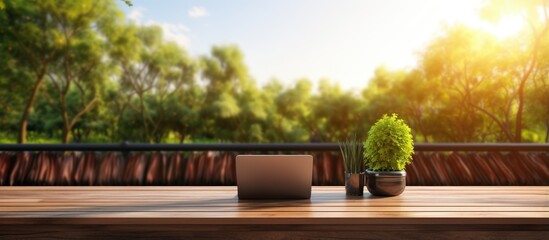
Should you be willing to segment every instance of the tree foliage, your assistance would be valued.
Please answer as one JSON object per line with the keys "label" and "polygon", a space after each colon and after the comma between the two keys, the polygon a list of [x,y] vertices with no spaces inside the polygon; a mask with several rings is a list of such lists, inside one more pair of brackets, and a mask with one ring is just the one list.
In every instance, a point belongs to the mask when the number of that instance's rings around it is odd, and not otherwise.
{"label": "tree foliage", "polygon": [[516,35],[502,40],[482,30],[460,25],[448,26],[419,53],[417,67],[405,70],[391,69],[380,65],[371,79],[357,79],[365,84],[365,89],[343,90],[334,79],[324,79],[315,84],[308,78],[297,79],[289,86],[276,79],[260,86],[249,72],[244,52],[236,45],[215,45],[207,55],[191,56],[186,49],[166,40],[161,28],[153,25],[137,25],[125,19],[114,0],[13,0],[0,2],[0,139],[4,142],[206,142],[338,142],[356,132],[358,139],[364,139],[368,130],[385,113],[396,113],[410,125],[413,141],[422,142],[549,142],[549,37],[548,22],[549,0],[523,1],[492,0],[482,9],[481,16],[486,20],[496,22],[509,15],[524,17],[527,26]]}

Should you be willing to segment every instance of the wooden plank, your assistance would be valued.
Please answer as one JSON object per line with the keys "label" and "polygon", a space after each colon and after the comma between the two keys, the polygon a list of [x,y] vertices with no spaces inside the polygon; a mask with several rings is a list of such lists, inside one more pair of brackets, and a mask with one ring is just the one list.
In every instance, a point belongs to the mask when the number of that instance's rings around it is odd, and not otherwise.
{"label": "wooden plank", "polygon": [[[65,193],[73,195],[76,194],[103,194],[124,195],[141,195],[151,193],[160,196],[164,195],[173,196],[189,196],[198,194],[199,196],[220,195],[236,195],[237,190],[211,191],[195,191],[197,190],[189,191],[181,191],[177,190],[171,191],[145,190],[120,191],[100,190],[90,191],[68,190],[29,190],[5,191],[0,186],[0,191],[3,193],[0,197],[25,195],[30,194],[38,196],[39,195],[49,195],[55,193],[61,194]],[[517,195],[521,194],[528,195],[548,195],[549,191],[534,190],[512,191],[506,191],[502,190],[498,191],[457,191],[452,192],[448,191],[428,191],[408,190],[403,193],[412,196],[422,196],[427,195],[432,197],[434,193],[437,196],[451,196],[484,195]],[[340,194],[344,193],[341,188],[339,191],[325,191],[319,190],[317,191],[313,190],[313,194],[319,195]],[[366,190],[365,195],[368,196],[369,194]]]}
{"label": "wooden plank", "polygon": [[181,225],[174,224],[156,225],[145,224],[141,225],[130,225],[126,224],[110,225],[37,225],[29,229],[28,225],[0,225],[0,238],[29,239],[35,238],[42,239],[141,239],[235,239],[241,240],[248,239],[378,239],[382,240],[393,239],[478,239],[482,240],[495,239],[507,240],[522,239],[545,239],[549,232],[545,229],[526,225],[520,227],[521,231],[516,230],[514,225],[459,225],[455,226],[445,225],[426,226],[418,225],[372,225],[368,226],[360,225],[282,225]]}
{"label": "wooden plank", "polygon": [[[223,198],[236,198],[236,192],[226,192],[202,194],[198,192],[191,194],[165,194],[153,192],[129,193],[112,193],[108,192],[94,193],[90,193],[54,192],[46,194],[35,194],[30,192],[25,194],[2,194],[2,199],[33,198],[50,198],[54,197],[57,199],[94,198],[99,197],[103,198],[116,199],[149,198],[154,196],[155,199],[200,199]],[[345,193],[313,193],[311,199],[324,199],[353,200],[360,200],[367,199],[371,201],[380,200],[387,201],[411,199],[416,199],[420,200],[429,199],[474,199],[492,197],[512,199],[544,198],[549,195],[535,194],[509,194],[505,195],[485,194],[487,193],[464,195],[460,194],[452,195],[443,195],[439,194],[435,195],[426,193],[427,194],[417,194],[415,195],[404,193],[400,196],[394,197],[377,197],[368,194],[362,197],[349,197],[345,196]]]}
{"label": "wooden plank", "polygon": [[91,198],[83,199],[79,198],[75,199],[56,199],[34,198],[26,199],[14,199],[0,200],[0,206],[26,206],[39,204],[43,206],[54,206],[58,205],[75,206],[97,205],[98,206],[113,204],[122,205],[134,205],[145,204],[149,205],[162,204],[167,205],[172,204],[176,204],[180,206],[209,206],[213,207],[220,206],[241,206],[245,207],[262,206],[307,206],[311,205],[320,206],[336,206],[355,207],[359,206],[378,207],[415,207],[436,206],[440,207],[445,206],[451,207],[466,206],[472,207],[489,206],[496,206],[501,207],[505,206],[514,207],[528,206],[537,207],[547,207],[547,201],[540,199],[495,199],[493,200],[480,198],[476,199],[467,199],[467,201],[458,201],[464,199],[432,199],[432,202],[428,201],[415,199],[395,201],[373,201],[366,199],[359,201],[342,201],[326,199],[317,199],[309,201],[264,201],[260,202],[240,201],[236,199],[211,199],[207,200],[203,199],[154,199],[140,200],[139,198],[129,199],[95,199]]}
{"label": "wooden plank", "polygon": [[[21,190],[15,193],[2,191],[0,203],[9,205],[16,204],[26,205],[39,202],[45,205],[71,204],[76,203],[102,204],[108,202],[133,204],[137,202],[160,203],[178,202],[182,204],[196,205],[205,202],[212,205],[243,204],[268,204],[268,201],[239,201],[236,197],[236,193],[231,186],[227,188],[220,188],[216,191],[158,191],[154,188],[150,191],[128,191],[116,192],[101,190],[90,191],[28,190]],[[375,197],[367,194],[363,197],[346,197],[340,187],[338,191],[328,192],[314,191],[311,200],[276,201],[273,203],[293,204],[338,205],[343,204],[347,206],[389,206],[406,204],[406,206],[517,206],[525,205],[532,206],[548,206],[548,200],[547,187],[539,189],[535,192],[526,194],[521,192],[505,191],[503,195],[485,192],[475,192],[467,194],[447,192],[443,195],[438,191],[439,187],[431,187],[431,192],[418,193],[414,191],[405,191],[401,196],[384,198]],[[201,187],[202,190],[209,187]]]}
{"label": "wooden plank", "polygon": [[29,217],[35,218],[60,217],[87,218],[122,218],[126,217],[131,218],[297,218],[301,219],[318,218],[337,218],[341,219],[356,218],[479,218],[484,218],[488,219],[493,218],[549,218],[549,212],[545,211],[539,212],[511,212],[507,211],[491,212],[465,212],[461,211],[457,212],[443,211],[419,211],[415,212],[401,211],[366,211],[360,212],[356,211],[344,212],[318,211],[297,211],[293,212],[277,211],[210,211],[206,212],[202,211],[171,211],[167,212],[149,211],[84,211],[75,210],[71,211],[38,211],[12,212],[4,211],[0,213],[0,218]]}
{"label": "wooden plank", "polygon": [[[1,197],[6,199],[6,196],[31,195],[33,196],[57,194],[67,194],[71,195],[80,194],[92,194],[96,195],[111,194],[114,196],[139,195],[153,193],[157,196],[167,195],[170,196],[190,196],[195,195],[199,196],[220,195],[236,195],[236,189],[229,188],[222,190],[212,190],[208,191],[192,190],[187,190],[183,191],[177,190],[164,190],[160,191],[155,188],[139,190],[113,191],[112,189],[102,189],[86,191],[79,190],[49,189],[19,189],[15,190],[10,187],[0,187]],[[428,190],[408,189],[413,187],[408,187],[404,194],[405,195],[413,196],[417,195],[418,197],[425,196],[431,197],[436,196],[455,196],[478,195],[519,195],[523,194],[528,195],[549,195],[549,189],[536,189],[514,190],[514,191],[502,189],[496,190],[474,191],[461,190],[451,191],[440,191],[435,187],[429,191]],[[336,190],[326,189],[313,190],[313,194],[320,196],[332,194],[344,195],[342,187]],[[369,194],[366,190],[365,195],[369,197]]]}
{"label": "wooden plank", "polygon": [[24,213],[1,213],[0,218],[0,224],[244,224],[248,225],[261,224],[300,224],[304,225],[313,224],[425,224],[429,225],[446,224],[492,224],[537,225],[549,225],[548,213],[516,212],[502,212],[495,215],[490,212],[489,217],[482,213],[473,213],[467,212],[450,214],[446,212],[418,212],[413,214],[396,212],[356,213],[343,214],[332,212],[319,212],[315,213],[305,212],[280,213],[272,212],[219,213],[213,212],[183,212],[121,212],[101,213],[79,212],[62,213],[58,212],[28,212]]}
{"label": "wooden plank", "polygon": [[[235,205],[231,203],[219,203],[211,202],[206,205],[202,203],[185,203],[176,201],[156,202],[146,202],[145,205],[143,201],[121,202],[113,202],[105,200],[105,201],[89,203],[71,203],[61,202],[47,203],[43,204],[39,201],[29,202],[20,202],[0,203],[1,206],[8,207],[30,207],[39,205],[45,207],[65,206],[74,207],[93,207],[116,206],[143,206],[147,207],[156,206],[194,207],[208,207],[212,208],[227,207],[232,207]],[[497,207],[508,208],[529,206],[532,207],[541,207],[547,209],[546,204],[530,204],[522,202],[520,203],[492,203],[488,202],[484,203],[475,204],[474,207],[481,208],[490,208]],[[371,208],[388,207],[403,207],[396,204],[379,204],[375,205],[369,204],[347,204],[343,205],[336,203],[311,203],[318,207],[367,207]],[[405,207],[439,207],[462,208],[471,207],[471,204],[461,203],[446,204],[444,203],[419,203],[415,204],[410,204]],[[262,204],[240,204],[239,207],[244,208],[258,208],[284,206],[286,204],[280,203],[266,203]],[[295,206],[303,206],[301,205],[292,205]]]}
{"label": "wooden plank", "polygon": [[[185,191],[204,191],[208,192],[217,191],[236,191],[236,186],[1,186],[0,191],[19,191],[23,190],[34,191],[47,191],[56,190],[79,191],[95,191],[99,190],[104,191]],[[494,191],[500,192],[513,191],[527,191],[531,190],[538,191],[549,192],[548,186],[407,186],[405,191],[418,191],[441,192],[448,191],[452,192],[461,191],[473,192]],[[313,191],[331,191],[340,192],[344,190],[344,186],[312,186]]]}
{"label": "wooden plank", "polygon": [[218,206],[214,207],[208,206],[155,205],[142,205],[125,206],[115,205],[99,206],[90,205],[84,206],[68,206],[64,205],[54,206],[22,206],[0,206],[0,212],[69,212],[73,211],[92,212],[126,212],[130,211],[149,212],[339,212],[343,213],[352,212],[548,212],[547,207],[374,207],[359,207],[321,206],[290,207],[270,206],[261,206],[251,208],[247,206]]}
{"label": "wooden plank", "polygon": [[322,238],[421,239],[545,239],[549,232],[549,187],[408,187],[401,196],[380,198],[366,194],[362,197],[345,197],[344,187],[313,187],[312,199],[303,200],[239,200],[236,196],[236,187],[122,187],[0,187],[0,238],[73,238],[122,239],[126,238],[201,239],[221,238],[226,239],[266,239],[283,238],[316,239]]}
{"label": "wooden plank", "polygon": [[63,219],[67,217],[82,221],[97,219],[121,219],[125,218],[140,219],[145,223],[147,219],[168,218],[184,222],[199,219],[225,219],[253,219],[267,219],[300,219],[301,223],[315,219],[327,219],[326,223],[335,219],[344,221],[368,218],[377,219],[403,219],[404,223],[412,223],[418,219],[461,219],[463,223],[490,221],[497,219],[505,219],[505,223],[530,221],[534,224],[546,223],[549,218],[549,187],[409,187],[401,196],[382,198],[367,194],[363,197],[345,197],[343,186],[313,187],[313,194],[311,200],[238,200],[236,196],[236,187],[231,187],[0,187],[0,218],[4,221],[27,218],[27,222],[47,218]]}
{"label": "wooden plank", "polygon": [[[103,191],[97,190],[99,191],[76,192],[78,191],[62,191],[40,192],[33,191],[7,192],[2,192],[2,198],[9,196],[24,196],[30,194],[31,196],[50,195],[55,193],[60,194],[74,195],[78,194],[89,195],[107,194],[115,196],[127,196],[149,194],[154,194],[158,196],[202,196],[200,197],[212,196],[227,195],[236,196],[237,191],[221,191],[211,192],[189,191],[173,191],[169,192],[165,191],[131,191],[126,192],[114,191]],[[549,192],[517,192],[519,191],[511,192],[506,192],[502,193],[485,191],[481,192],[461,192],[457,191],[453,193],[435,192],[431,191],[417,192],[404,191],[404,196],[415,196],[419,197],[424,196],[468,196],[472,195],[476,196],[489,195],[503,196],[510,195],[536,195],[541,196],[548,195]],[[313,195],[320,196],[331,196],[329,195],[345,196],[345,193],[341,191],[335,192],[337,191],[329,192],[313,191]],[[365,198],[371,195],[367,192],[365,192]]]}

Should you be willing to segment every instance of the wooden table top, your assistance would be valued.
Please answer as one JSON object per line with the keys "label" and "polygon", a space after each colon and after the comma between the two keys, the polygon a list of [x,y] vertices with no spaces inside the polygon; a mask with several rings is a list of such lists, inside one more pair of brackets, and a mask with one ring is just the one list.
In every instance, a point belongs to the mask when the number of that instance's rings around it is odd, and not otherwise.
{"label": "wooden table top", "polygon": [[244,224],[545,224],[549,224],[549,186],[457,186],[445,187],[423,186],[408,186],[402,195],[394,197],[374,197],[366,191],[364,197],[345,197],[344,186],[313,187],[312,197],[308,200],[238,200],[235,186],[210,187],[170,186],[166,187],[0,187],[0,224],[35,224],[39,223],[56,224]]}

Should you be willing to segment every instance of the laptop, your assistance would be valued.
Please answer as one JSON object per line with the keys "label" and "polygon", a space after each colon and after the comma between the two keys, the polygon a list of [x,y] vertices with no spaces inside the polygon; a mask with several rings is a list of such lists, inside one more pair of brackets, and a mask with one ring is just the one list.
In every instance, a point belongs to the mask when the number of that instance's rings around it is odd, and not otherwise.
{"label": "laptop", "polygon": [[312,176],[313,168],[313,157],[310,155],[237,155],[236,160],[236,171],[238,195],[238,199],[307,199],[311,197]]}

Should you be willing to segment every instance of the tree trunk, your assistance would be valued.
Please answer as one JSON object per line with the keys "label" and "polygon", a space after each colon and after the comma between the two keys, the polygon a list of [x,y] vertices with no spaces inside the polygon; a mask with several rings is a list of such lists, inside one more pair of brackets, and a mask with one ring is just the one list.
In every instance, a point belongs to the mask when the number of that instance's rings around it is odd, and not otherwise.
{"label": "tree trunk", "polygon": [[63,143],[67,143],[70,139],[71,135],[71,132],[74,127],[76,123],[83,115],[91,110],[95,104],[97,100],[97,98],[95,98],[88,103],[84,108],[84,109],[73,116],[72,119],[73,120],[69,119],[68,112],[66,105],[66,94],[64,94],[63,93],[61,102],[62,106],[62,113],[64,125],[63,139]]}
{"label": "tree trunk", "polygon": [[522,117],[523,113],[524,97],[524,89],[527,77],[521,81],[520,87],[519,85],[518,100],[518,107],[516,117],[515,133],[515,137],[514,142],[520,143],[522,139]]}
{"label": "tree trunk", "polygon": [[26,141],[27,133],[27,129],[28,119],[32,110],[32,108],[36,99],[40,87],[45,75],[47,67],[44,65],[38,74],[37,77],[36,81],[34,85],[33,90],[29,99],[24,109],[20,122],[20,128],[18,140],[18,143],[25,143]]}
{"label": "tree trunk", "polygon": [[145,108],[144,103],[143,94],[138,94],[139,99],[140,103],[140,114],[143,126],[143,131],[144,129],[143,135],[142,133],[143,139],[141,139],[145,142],[150,142],[148,126],[145,114]]}
{"label": "tree trunk", "polygon": [[70,134],[72,127],[69,122],[68,115],[66,107],[65,97],[63,95],[61,102],[62,106],[61,107],[64,128],[63,129],[62,142],[67,144],[70,139]]}
{"label": "tree trunk", "polygon": [[183,144],[185,138],[185,134],[183,132],[185,131],[180,131],[179,134],[179,144]]}
{"label": "tree trunk", "polygon": [[[528,67],[526,73],[522,76],[518,94],[519,99],[516,119],[515,138],[515,142],[521,142],[522,124],[522,120],[524,100],[524,92],[525,84],[528,79],[537,65],[538,61],[538,56],[541,42],[543,38],[546,34],[549,29],[549,22],[547,22],[549,19],[547,13],[547,4],[548,0],[543,2],[543,7],[545,19],[545,24],[543,28],[535,37],[533,46],[532,51],[532,56],[531,63]],[[534,32],[535,35],[535,29]]]}
{"label": "tree trunk", "polygon": [[64,129],[63,131],[62,142],[64,143],[68,143],[70,139],[70,133],[71,129]]}
{"label": "tree trunk", "polygon": [[549,119],[546,119],[545,122],[545,142],[548,143],[549,143]]}
{"label": "tree trunk", "polygon": [[425,131],[422,131],[422,134],[424,138],[423,140],[426,144],[427,143],[429,142],[427,134],[426,135]]}

